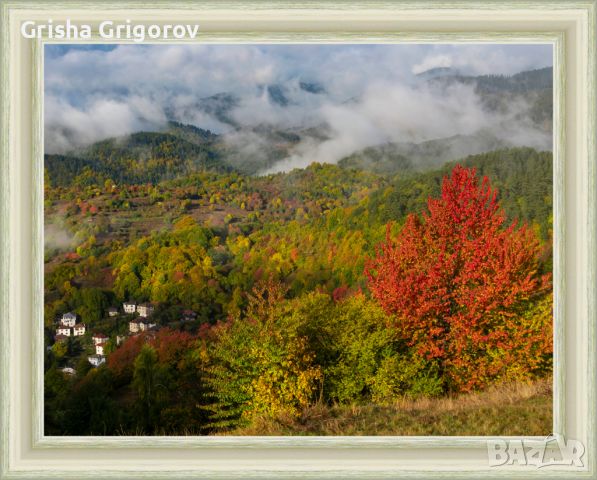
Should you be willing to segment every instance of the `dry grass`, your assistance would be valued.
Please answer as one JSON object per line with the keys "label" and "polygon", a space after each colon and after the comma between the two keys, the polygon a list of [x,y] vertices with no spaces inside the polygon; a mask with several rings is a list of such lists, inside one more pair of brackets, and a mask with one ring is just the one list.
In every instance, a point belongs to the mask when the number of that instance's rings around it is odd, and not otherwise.
{"label": "dry grass", "polygon": [[403,399],[391,405],[361,405],[339,406],[316,405],[305,410],[300,418],[256,419],[251,426],[228,433],[234,435],[419,435],[427,436],[436,435],[483,435],[536,435],[541,436],[550,434],[552,427],[552,379],[548,378],[531,384],[508,384],[495,387],[483,392],[433,399]]}

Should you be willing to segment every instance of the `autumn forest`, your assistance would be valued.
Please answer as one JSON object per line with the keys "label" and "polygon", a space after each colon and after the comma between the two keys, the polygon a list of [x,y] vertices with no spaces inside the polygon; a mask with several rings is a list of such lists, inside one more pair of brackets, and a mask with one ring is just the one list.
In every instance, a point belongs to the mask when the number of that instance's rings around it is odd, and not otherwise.
{"label": "autumn forest", "polygon": [[[333,129],[303,130],[251,126],[251,133],[263,140],[256,151],[249,150],[208,129],[170,119],[163,127],[108,138],[45,155],[45,435],[548,435],[551,427],[552,323],[552,156],[551,149],[510,143],[490,128],[424,142],[391,142],[357,149],[336,161],[310,161],[303,165],[297,156],[306,137],[324,142],[334,136]],[[551,85],[540,83],[552,73],[548,69],[515,76],[470,76],[447,74],[424,79],[426,88],[472,88],[487,110],[502,112],[515,100],[525,97],[529,110],[515,113],[547,135],[551,128]],[[221,95],[200,107],[239,134],[248,128],[232,124],[237,101]],[[291,89],[264,90],[268,103],[290,109]],[[302,82],[300,96],[324,95],[323,86]]]}

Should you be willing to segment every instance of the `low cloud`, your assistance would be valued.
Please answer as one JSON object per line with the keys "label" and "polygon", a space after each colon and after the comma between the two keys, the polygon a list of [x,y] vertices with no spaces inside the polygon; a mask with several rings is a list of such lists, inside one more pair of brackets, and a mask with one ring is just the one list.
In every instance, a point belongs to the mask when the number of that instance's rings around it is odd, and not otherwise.
{"label": "low cloud", "polygon": [[422,62],[415,64],[412,68],[412,73],[416,75],[431,69],[436,68],[448,68],[453,66],[453,60],[451,56],[446,54],[440,54],[438,55],[430,55],[424,58]]}
{"label": "low cloud", "polygon": [[50,153],[63,153],[76,148],[85,146],[97,141],[110,137],[123,135],[144,129],[153,129],[166,122],[166,117],[161,107],[152,103],[146,98],[135,96],[128,98],[126,102],[115,99],[101,98],[91,100],[89,104],[82,107],[77,107],[53,95],[47,95],[45,99],[45,116],[46,120],[45,141],[45,152]]}
{"label": "low cloud", "polygon": [[44,228],[44,244],[46,250],[52,250],[56,249],[61,250],[66,250],[72,248],[76,243],[73,236],[64,225],[64,218],[57,215],[45,219]]}
{"label": "low cloud", "polygon": [[472,135],[478,132],[490,130],[492,134],[506,144],[518,146],[529,146],[541,149],[551,149],[551,134],[537,129],[524,114],[528,106],[524,101],[513,104],[507,111],[499,113],[488,112],[472,85],[456,84],[440,92],[424,87],[376,83],[370,87],[358,101],[343,105],[324,105],[319,112],[329,131],[329,138],[321,142],[308,138],[296,146],[292,154],[263,173],[276,173],[305,167],[315,161],[322,163],[335,163],[355,152],[368,147],[389,143],[421,142],[458,135]]}
{"label": "low cloud", "polygon": [[[108,137],[125,135],[141,130],[159,130],[169,119],[187,123],[222,134],[242,162],[243,155],[255,157],[271,140],[259,131],[284,130],[298,132],[307,128],[325,129],[325,139],[306,135],[272,171],[279,171],[305,166],[313,162],[335,162],[359,149],[388,142],[415,142],[491,129],[515,144],[538,146],[550,144],[550,135],[538,130],[520,113],[526,106],[521,103],[500,114],[487,112],[472,86],[457,85],[442,93],[428,88],[415,75],[431,68],[452,67],[465,74],[508,74],[551,65],[551,46],[541,45],[214,45],[174,46],[120,45],[109,51],[46,46],[45,136],[47,153],[63,153]],[[218,94],[230,94],[234,101],[225,102]]]}

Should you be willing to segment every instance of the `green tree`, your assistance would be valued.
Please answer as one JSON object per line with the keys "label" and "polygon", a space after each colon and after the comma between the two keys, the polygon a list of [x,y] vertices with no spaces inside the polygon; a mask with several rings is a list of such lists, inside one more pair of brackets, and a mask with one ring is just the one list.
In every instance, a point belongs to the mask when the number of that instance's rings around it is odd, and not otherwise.
{"label": "green tree", "polygon": [[75,311],[82,317],[83,322],[92,323],[97,322],[102,319],[104,311],[109,305],[108,298],[101,288],[91,287],[93,288],[83,288],[76,293],[74,301],[80,305]]}
{"label": "green tree", "polygon": [[152,432],[157,427],[157,423],[161,406],[167,396],[168,387],[165,384],[165,370],[158,362],[158,357],[154,348],[149,345],[144,345],[141,350],[134,363],[134,371],[132,384],[136,391],[138,396],[138,400],[137,404],[139,415],[140,425],[146,433]]}

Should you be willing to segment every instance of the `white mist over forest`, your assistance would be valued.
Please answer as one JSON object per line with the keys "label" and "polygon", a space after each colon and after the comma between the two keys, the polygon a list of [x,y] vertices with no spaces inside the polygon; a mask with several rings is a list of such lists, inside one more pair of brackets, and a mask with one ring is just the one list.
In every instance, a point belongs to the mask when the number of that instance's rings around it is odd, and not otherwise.
{"label": "white mist over forest", "polygon": [[243,156],[254,157],[272,145],[272,131],[299,135],[285,156],[263,171],[267,173],[305,167],[313,162],[334,163],[364,148],[392,143],[417,143],[435,139],[486,132],[508,145],[551,149],[551,126],[539,125],[528,116],[531,100],[524,96],[506,97],[496,107],[493,97],[489,103],[471,82],[438,82],[442,77],[492,75],[513,75],[517,73],[551,66],[551,47],[546,45],[217,45],[168,46],[121,45],[101,48],[87,47],[46,46],[45,77],[45,153],[66,153],[104,139],[144,131],[159,131],[171,120],[217,133],[235,153],[236,163],[242,163]]}

